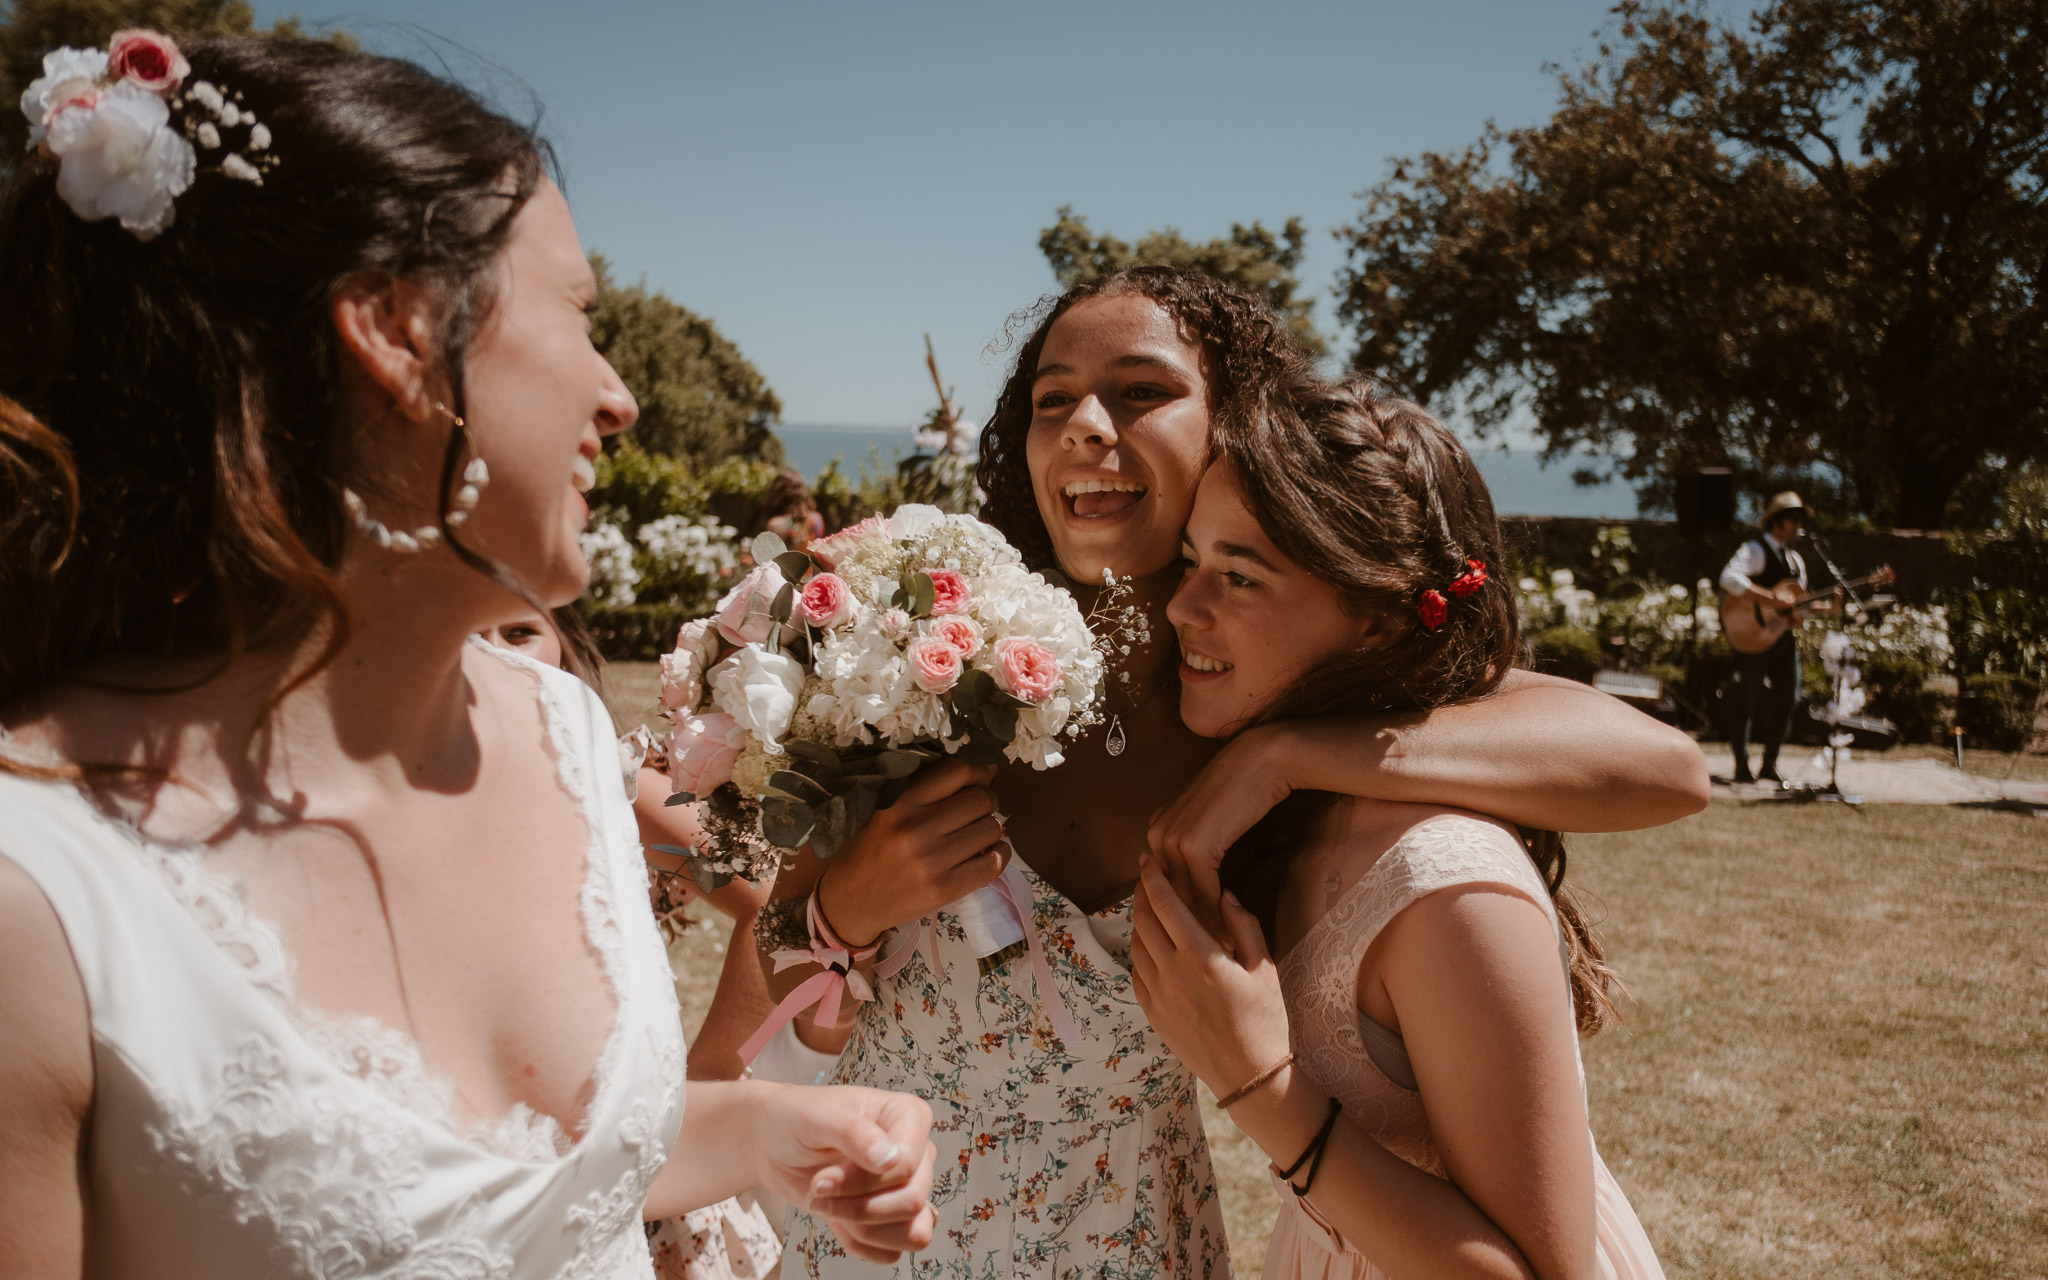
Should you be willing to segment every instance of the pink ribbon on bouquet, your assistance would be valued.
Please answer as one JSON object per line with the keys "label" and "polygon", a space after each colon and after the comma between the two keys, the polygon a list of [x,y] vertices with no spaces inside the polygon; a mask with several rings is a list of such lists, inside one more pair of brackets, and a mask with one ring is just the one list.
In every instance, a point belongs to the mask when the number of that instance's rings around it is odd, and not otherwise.
{"label": "pink ribbon on bouquet", "polygon": [[1054,981],[1045,951],[1031,914],[1010,880],[1010,868],[991,883],[1015,913],[1023,933],[1039,998],[1056,1035],[1067,1053],[1078,1053],[1082,1038]]}
{"label": "pink ribbon on bouquet", "polygon": [[[850,991],[856,1001],[876,999],[874,991],[854,966],[877,954],[879,943],[857,950],[849,949],[824,920],[814,892],[805,906],[812,942],[811,948],[778,950],[772,954],[776,972],[798,965],[816,964],[824,967],[792,991],[739,1050],[743,1063],[750,1064],[780,1029],[815,1004],[814,1025],[836,1025],[843,993]],[[991,885],[1009,907],[1021,928],[1039,999],[1061,1045],[1072,1054],[1084,1041],[1055,983],[1043,943],[1030,913],[1006,870]],[[929,916],[917,920],[904,944],[876,965],[875,974],[881,980],[897,975],[927,938],[930,943],[930,964],[941,983],[946,975],[938,954],[938,929]]]}
{"label": "pink ribbon on bouquet", "polygon": [[849,990],[856,1001],[875,999],[873,989],[855,966],[875,955],[880,943],[855,950],[842,941],[824,920],[814,891],[806,903],[806,916],[812,944],[809,948],[777,950],[772,956],[776,973],[798,965],[820,965],[821,970],[797,986],[738,1050],[743,1064],[750,1065],[775,1034],[807,1009],[815,1007],[814,1026],[837,1025],[842,997]]}

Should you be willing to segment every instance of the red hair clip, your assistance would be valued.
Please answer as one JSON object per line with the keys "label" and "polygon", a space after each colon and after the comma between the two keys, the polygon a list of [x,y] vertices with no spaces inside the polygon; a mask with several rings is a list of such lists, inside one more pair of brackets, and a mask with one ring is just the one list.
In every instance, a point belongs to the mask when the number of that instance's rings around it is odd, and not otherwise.
{"label": "red hair clip", "polygon": [[1447,615],[1448,602],[1442,594],[1433,588],[1423,592],[1417,610],[1421,621],[1425,628],[1433,631],[1442,625]]}
{"label": "red hair clip", "polygon": [[1476,559],[1467,559],[1468,571],[1452,581],[1450,585],[1450,592],[1461,599],[1474,595],[1487,580],[1487,574],[1483,563]]}
{"label": "red hair clip", "polygon": [[[1432,588],[1423,592],[1417,606],[1418,615],[1425,629],[1435,631],[1446,621],[1449,602],[1442,592]],[[1481,560],[1467,558],[1467,571],[1451,581],[1449,588],[1451,595],[1463,599],[1476,594],[1489,578]]]}

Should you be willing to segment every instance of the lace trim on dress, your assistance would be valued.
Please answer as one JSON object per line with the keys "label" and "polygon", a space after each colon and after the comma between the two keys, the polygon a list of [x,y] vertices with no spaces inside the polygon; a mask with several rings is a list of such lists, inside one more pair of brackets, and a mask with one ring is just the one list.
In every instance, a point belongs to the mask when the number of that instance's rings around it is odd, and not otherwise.
{"label": "lace trim on dress", "polygon": [[418,1131],[385,1115],[353,1107],[330,1092],[293,1090],[279,1049],[258,1035],[239,1043],[210,1104],[149,1127],[147,1134],[156,1155],[194,1201],[230,1212],[239,1225],[266,1224],[274,1233],[271,1254],[277,1274],[326,1280],[371,1276],[396,1280],[503,1280],[512,1273],[512,1255],[486,1246],[475,1226],[475,1205],[427,1240],[399,1209],[398,1194],[420,1186],[425,1176]]}
{"label": "lace trim on dress", "polygon": [[[528,657],[473,638],[470,643],[485,654],[504,662],[534,678],[546,728],[546,739],[555,759],[560,783],[576,806],[587,833],[586,860],[580,903],[585,939],[602,971],[614,1003],[614,1019],[594,1068],[591,1101],[585,1115],[593,1114],[612,1086],[627,1019],[627,996],[623,936],[604,841],[605,823],[597,804],[596,781],[586,773],[569,713],[541,673],[546,669]],[[616,748],[610,734],[592,745],[593,754]],[[623,834],[631,838],[635,863],[641,857],[636,831]]]}
{"label": "lace trim on dress", "polygon": [[[574,1150],[575,1139],[557,1119],[518,1103],[500,1118],[463,1121],[454,1114],[454,1083],[427,1063],[417,1039],[366,1014],[326,1014],[297,1003],[289,952],[275,927],[249,910],[233,882],[206,866],[201,845],[171,843],[143,833],[132,820],[86,800],[90,809],[126,838],[217,947],[292,1020],[308,1042],[338,1070],[373,1087],[382,1097],[489,1153],[530,1162],[564,1157]],[[585,1115],[595,1114],[614,1075],[625,1021],[622,942],[604,852],[601,822],[565,709],[532,660],[478,641],[474,645],[532,678],[560,784],[575,804],[588,835],[580,904],[586,943],[598,960],[615,1004],[614,1021],[594,1068],[592,1098]]]}

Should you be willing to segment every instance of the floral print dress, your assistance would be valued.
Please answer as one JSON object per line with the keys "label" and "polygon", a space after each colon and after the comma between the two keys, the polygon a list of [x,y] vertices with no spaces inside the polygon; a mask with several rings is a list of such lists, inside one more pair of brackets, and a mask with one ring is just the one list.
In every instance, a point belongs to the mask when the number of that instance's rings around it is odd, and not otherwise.
{"label": "floral print dress", "polygon": [[933,1245],[890,1266],[875,1266],[846,1254],[828,1227],[798,1210],[790,1218],[783,1273],[824,1280],[894,1276],[924,1280],[1003,1280],[1015,1276],[1153,1280],[1158,1277],[1227,1277],[1230,1271],[1221,1208],[1200,1118],[1193,1074],[1166,1049],[1135,1001],[1128,971],[1131,901],[1087,915],[1018,861],[1055,985],[1080,1033],[1081,1044],[1061,1044],[1042,1006],[1022,944],[977,963],[951,910],[937,912],[918,952],[864,1004],[834,1081],[914,1093],[932,1105],[938,1157],[932,1198],[939,1220]]}

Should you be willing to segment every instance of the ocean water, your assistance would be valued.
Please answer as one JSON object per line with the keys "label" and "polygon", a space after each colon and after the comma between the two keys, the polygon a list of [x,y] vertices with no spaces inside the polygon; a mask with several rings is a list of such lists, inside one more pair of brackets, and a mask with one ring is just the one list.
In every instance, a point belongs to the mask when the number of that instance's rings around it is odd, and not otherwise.
{"label": "ocean water", "polygon": [[[1627,519],[1639,514],[1633,487],[1616,481],[1584,488],[1573,483],[1572,470],[1600,462],[1597,458],[1565,460],[1545,468],[1535,451],[1482,448],[1474,455],[1501,514]],[[848,477],[857,477],[862,463],[874,449],[885,469],[914,450],[911,430],[805,425],[777,427],[791,465],[812,478],[837,457]]]}

